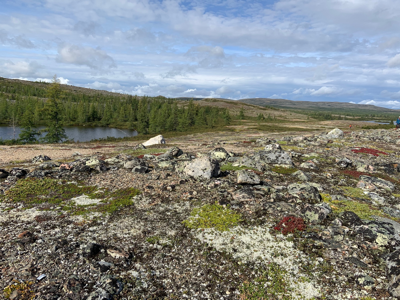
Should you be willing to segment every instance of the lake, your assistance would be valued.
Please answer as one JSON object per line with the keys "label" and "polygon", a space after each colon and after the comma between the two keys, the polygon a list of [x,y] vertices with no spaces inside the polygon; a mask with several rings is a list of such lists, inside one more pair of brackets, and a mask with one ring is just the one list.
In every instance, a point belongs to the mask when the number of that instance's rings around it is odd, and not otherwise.
{"label": "lake", "polygon": [[[133,130],[112,128],[104,127],[79,127],[64,127],[68,139],[72,139],[77,142],[77,141],[84,142],[96,139],[111,137],[119,138],[137,136],[137,131]],[[4,140],[13,139],[14,137],[14,131],[13,127],[0,126],[0,138]],[[21,131],[21,127],[15,127],[15,138],[18,138],[18,136]],[[46,127],[38,127],[38,129],[43,129]]]}

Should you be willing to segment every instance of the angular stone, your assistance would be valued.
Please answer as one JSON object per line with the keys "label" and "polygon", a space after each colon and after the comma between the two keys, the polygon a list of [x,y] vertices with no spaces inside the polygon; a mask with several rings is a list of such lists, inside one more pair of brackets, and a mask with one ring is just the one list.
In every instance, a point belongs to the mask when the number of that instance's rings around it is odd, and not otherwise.
{"label": "angular stone", "polygon": [[1,169],[0,170],[0,178],[5,178],[9,176],[9,172],[5,171],[7,170]]}
{"label": "angular stone", "polygon": [[350,167],[352,165],[352,161],[350,159],[346,158],[340,158],[342,159],[338,159],[336,163],[339,168],[344,169]]}
{"label": "angular stone", "polygon": [[327,137],[331,139],[336,139],[343,138],[344,136],[344,135],[343,131],[337,128],[336,128],[332,130],[327,134]]}
{"label": "angular stone", "polygon": [[306,175],[303,171],[299,170],[297,171],[291,175],[297,177],[298,179],[302,181],[306,181],[306,182],[310,180],[309,176]]}
{"label": "angular stone", "polygon": [[195,159],[194,160],[187,163],[184,169],[185,174],[195,178],[204,179],[209,179],[213,177],[217,177],[220,173],[220,170],[219,163],[215,161],[212,161],[210,157],[206,156],[203,157]]}
{"label": "angular stone", "polygon": [[164,144],[166,143],[164,137],[162,135],[158,135],[158,136],[152,138],[142,144],[143,146],[147,147],[153,145],[160,144]]}
{"label": "angular stone", "polygon": [[372,184],[378,187],[392,191],[394,190],[395,186],[394,184],[389,181],[379,178],[369,176],[365,175],[362,175],[358,178],[360,178],[360,180],[364,181],[364,182]]}
{"label": "angular stone", "polygon": [[359,217],[358,215],[351,211],[345,211],[339,215],[341,221],[344,226],[349,227],[359,226],[363,224],[363,222]]}
{"label": "angular stone", "polygon": [[394,297],[400,297],[400,249],[398,249],[390,254],[386,259],[386,275],[389,281],[389,283],[387,288],[390,294]]}
{"label": "angular stone", "polygon": [[221,148],[216,148],[210,152],[210,155],[211,159],[215,160],[219,162],[221,162],[225,160],[231,156],[229,154],[224,148],[220,147]]}
{"label": "angular stone", "polygon": [[312,224],[318,224],[324,221],[329,214],[333,212],[330,206],[326,203],[319,203],[321,204],[313,205],[307,204],[301,211],[302,214],[306,220]]}
{"label": "angular stone", "polygon": [[254,172],[250,172],[245,170],[239,170],[237,173],[237,183],[240,184],[250,184],[255,185],[260,184],[260,179]]}
{"label": "angular stone", "polygon": [[319,169],[315,162],[314,162],[310,160],[310,161],[304,162],[298,167],[302,168],[307,169],[317,170]]}
{"label": "angular stone", "polygon": [[306,183],[302,184],[295,183],[288,186],[288,193],[298,198],[304,202],[314,204],[320,202],[322,198],[318,191],[318,189]]}

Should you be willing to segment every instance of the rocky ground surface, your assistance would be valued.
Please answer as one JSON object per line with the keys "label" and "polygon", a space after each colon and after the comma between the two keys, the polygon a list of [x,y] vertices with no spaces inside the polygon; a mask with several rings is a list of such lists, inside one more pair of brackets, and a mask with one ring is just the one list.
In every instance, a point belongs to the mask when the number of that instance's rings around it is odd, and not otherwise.
{"label": "rocky ground surface", "polygon": [[362,299],[400,299],[400,168],[399,133],[395,130],[370,130],[346,132],[336,129],[328,133],[296,136],[265,136],[243,141],[221,139],[189,147],[190,142],[150,146],[146,149],[142,145],[119,147],[117,152],[106,151],[88,155],[77,153],[61,160],[52,159],[46,151],[29,161],[3,164],[0,170],[0,291],[6,299]]}

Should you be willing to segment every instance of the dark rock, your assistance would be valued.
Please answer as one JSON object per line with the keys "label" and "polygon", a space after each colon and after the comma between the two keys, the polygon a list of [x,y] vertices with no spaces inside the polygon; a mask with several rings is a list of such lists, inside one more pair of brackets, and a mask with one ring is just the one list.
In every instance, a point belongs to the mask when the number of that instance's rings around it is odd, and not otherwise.
{"label": "dark rock", "polygon": [[301,211],[301,213],[306,220],[312,224],[318,224],[324,221],[327,217],[332,211],[331,207],[326,203],[323,203],[315,205],[306,204],[304,208]]}
{"label": "dark rock", "polygon": [[303,202],[310,203],[314,204],[320,202],[322,199],[320,194],[319,193],[317,188],[308,184],[301,184],[295,183],[288,186],[288,193],[303,201]]}
{"label": "dark rock", "polygon": [[341,213],[339,217],[343,225],[350,228],[352,227],[359,226],[363,225],[363,221],[360,219],[358,215],[351,211],[346,211],[342,213]]}
{"label": "dark rock", "polygon": [[118,279],[111,275],[105,275],[107,276],[102,276],[99,281],[96,285],[96,290],[95,290],[88,296],[87,300],[111,300],[116,298],[114,297],[121,293],[123,289],[123,283]]}
{"label": "dark rock", "polygon": [[45,155],[37,155],[39,156],[35,156],[32,160],[32,163],[35,163],[47,161],[51,160],[51,158]]}
{"label": "dark rock", "polygon": [[364,182],[372,184],[378,187],[392,191],[394,190],[395,186],[394,184],[386,180],[380,178],[368,176],[366,175],[362,175],[358,178],[360,178],[360,180],[364,181]]}
{"label": "dark rock", "polygon": [[371,277],[368,275],[359,275],[358,277],[357,275],[355,280],[357,283],[358,284],[364,287],[370,288],[374,286],[375,282],[375,280]]}
{"label": "dark rock", "polygon": [[147,172],[148,171],[148,167],[146,166],[135,166],[132,170],[132,172],[136,173],[140,173],[143,174]]}
{"label": "dark rock", "polygon": [[211,159],[215,160],[219,162],[221,162],[225,160],[231,156],[229,154],[224,148],[220,147],[221,148],[216,148],[210,152],[210,155]]}
{"label": "dark rock", "polygon": [[88,243],[90,244],[83,245],[82,248],[82,255],[85,257],[93,257],[97,255],[100,251],[102,247],[101,245],[94,243]]}
{"label": "dark rock", "polygon": [[5,178],[9,176],[9,172],[5,171],[7,170],[1,169],[0,170],[0,178]]}
{"label": "dark rock", "polygon": [[344,259],[352,263],[361,268],[367,268],[368,266],[368,265],[357,258],[355,257],[348,257]]}
{"label": "dark rock", "polygon": [[343,159],[339,159],[336,164],[339,168],[344,169],[352,166],[352,161],[350,159],[346,158],[341,158]]}
{"label": "dark rock", "polygon": [[256,185],[260,183],[260,178],[253,172],[248,171],[244,170],[240,170],[238,171],[237,172],[237,183],[240,184],[249,184]]}
{"label": "dark rock", "polygon": [[14,177],[20,178],[24,177],[28,172],[24,169],[18,168],[13,168],[10,173],[11,176],[16,176]]}

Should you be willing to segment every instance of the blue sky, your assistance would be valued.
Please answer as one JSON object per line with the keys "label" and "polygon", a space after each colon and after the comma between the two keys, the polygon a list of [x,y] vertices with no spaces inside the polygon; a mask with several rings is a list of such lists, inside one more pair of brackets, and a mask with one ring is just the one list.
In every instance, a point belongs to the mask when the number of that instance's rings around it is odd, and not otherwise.
{"label": "blue sky", "polygon": [[277,1],[209,0],[193,1],[163,0],[0,0],[0,76],[33,80],[50,80],[56,73],[63,83],[85,87],[139,95],[178,97],[219,97],[235,99],[255,97],[282,98],[294,100],[352,102],[400,109],[400,0],[281,0]]}

